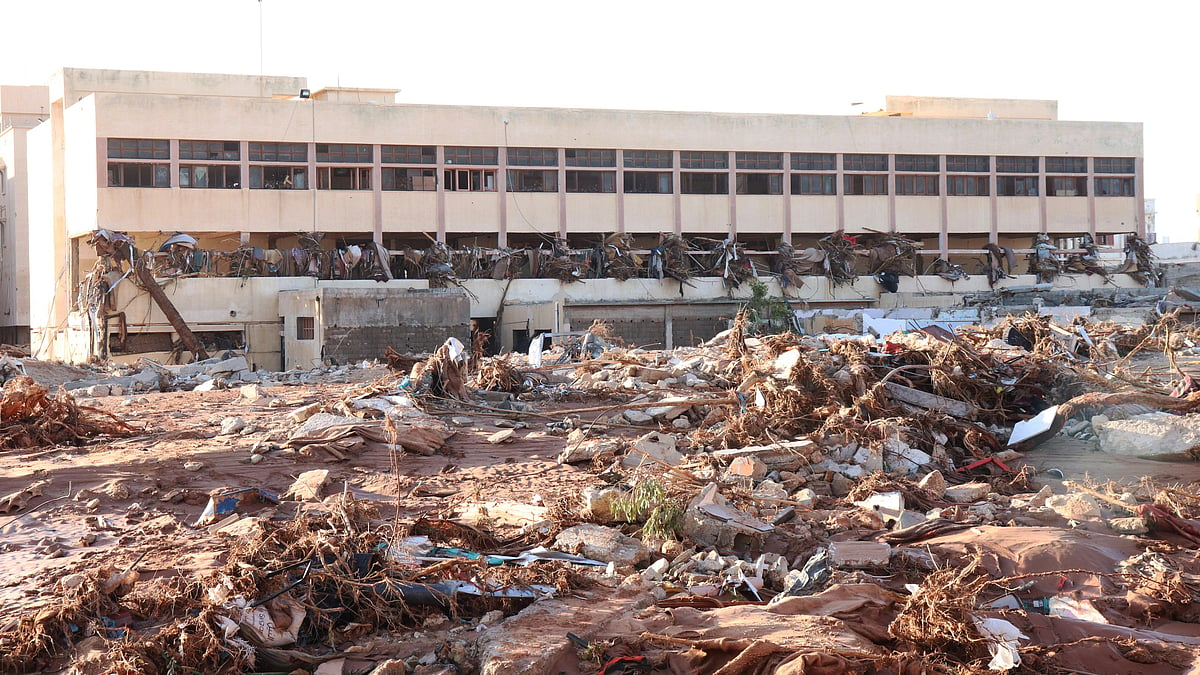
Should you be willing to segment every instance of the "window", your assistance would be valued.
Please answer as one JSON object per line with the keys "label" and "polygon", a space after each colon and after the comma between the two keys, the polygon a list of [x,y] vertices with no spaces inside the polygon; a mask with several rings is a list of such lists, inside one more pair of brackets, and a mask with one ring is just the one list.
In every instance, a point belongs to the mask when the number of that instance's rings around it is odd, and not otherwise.
{"label": "window", "polygon": [[871,175],[849,174],[844,176],[844,195],[888,195],[887,175]]}
{"label": "window", "polygon": [[521,192],[558,192],[558,176],[556,170],[508,170],[508,191]]}
{"label": "window", "polygon": [[315,317],[297,316],[295,325],[296,331],[296,340],[315,340]]}
{"label": "window", "polygon": [[1047,157],[1045,160],[1047,172],[1060,173],[1087,173],[1087,165],[1086,158],[1080,157]]}
{"label": "window", "polygon": [[791,179],[791,190],[793,195],[836,195],[836,176],[832,174],[792,174]]}
{"label": "window", "polygon": [[[624,166],[628,168],[672,168],[672,153],[668,151],[636,150],[628,150],[624,152]],[[667,192],[671,192],[668,188]]]}
{"label": "window", "polygon": [[373,163],[373,149],[371,145],[344,144],[326,144],[318,143],[316,147],[316,158],[318,162],[341,163]]}
{"label": "window", "polygon": [[888,171],[888,156],[883,154],[845,154],[843,157],[843,168],[847,171]]}
{"label": "window", "polygon": [[736,155],[736,168],[747,170],[782,170],[782,153],[762,152],[738,152]]}
{"label": "window", "polygon": [[792,169],[802,171],[831,171],[836,170],[836,155],[832,153],[792,153],[791,158]]}
{"label": "window", "polygon": [[987,196],[990,194],[989,187],[989,177],[985,176],[967,176],[949,175],[947,178],[947,194],[951,196]]}
{"label": "window", "polygon": [[241,188],[240,166],[229,164],[219,164],[215,165],[180,165],[179,170],[179,187],[184,188],[203,188],[236,189]]}
{"label": "window", "polygon": [[447,147],[444,149],[445,155],[445,163],[455,165],[480,165],[493,166],[498,164],[498,148],[472,147]]}
{"label": "window", "polygon": [[737,173],[737,195],[777,195],[782,194],[782,174],[750,173]]}
{"label": "window", "polygon": [[1047,196],[1086,196],[1087,192],[1086,177],[1065,176],[1047,176]]}
{"label": "window", "polygon": [[371,169],[359,167],[319,167],[317,171],[318,175],[318,189],[325,190],[371,190]]}
{"label": "window", "polygon": [[236,141],[179,141],[179,159],[187,160],[239,161],[240,157],[240,143]]}
{"label": "window", "polygon": [[680,154],[680,168],[685,169],[728,169],[728,152],[696,151],[682,151]]}
{"label": "window", "polygon": [[1002,157],[996,157],[996,171],[999,173],[1037,173],[1039,170],[1039,158],[1035,157]]}
{"label": "window", "polygon": [[631,194],[672,194],[672,174],[668,172],[649,172],[637,171],[635,172],[625,172],[624,177],[624,192]]}
{"label": "window", "polygon": [[728,183],[728,172],[716,172],[698,173],[686,172],[680,174],[680,190],[682,194],[720,194],[725,195],[729,194]]}
{"label": "window", "polygon": [[307,166],[253,165],[249,167],[250,173],[250,189],[307,189]]}
{"label": "window", "polygon": [[108,158],[115,159],[170,159],[170,142],[166,140],[134,139],[108,139]]}
{"label": "window", "polygon": [[[896,176],[896,195],[917,195],[934,196],[939,195],[938,175],[921,175],[903,174]],[[897,162],[899,165],[899,156]]]}
{"label": "window", "polygon": [[[997,176],[996,193],[999,196],[1039,196],[1038,176]],[[998,165],[1001,158],[997,158]]]}
{"label": "window", "polygon": [[5,194],[6,190],[6,176],[4,171],[0,169],[0,195]]}
{"label": "window", "polygon": [[569,167],[588,167],[607,168],[616,166],[615,150],[587,149],[565,149],[565,164]]}
{"label": "window", "polygon": [[431,168],[406,168],[384,167],[381,171],[381,189],[388,191],[436,191],[436,170]]}
{"label": "window", "polygon": [[496,170],[460,169],[452,169],[444,171],[444,180],[445,190],[450,191],[491,192],[496,190]]}
{"label": "window", "polygon": [[612,171],[566,171],[566,193],[615,193],[615,179],[616,173]]}
{"label": "window", "polygon": [[388,164],[436,164],[436,148],[432,146],[403,146],[383,145],[381,149],[381,163]]}
{"label": "window", "polygon": [[307,162],[307,151],[308,147],[306,143],[261,143],[253,142],[248,144],[249,161],[278,162]]}
{"label": "window", "polygon": [[533,166],[554,167],[558,165],[558,153],[557,149],[541,148],[509,148],[507,152],[507,164],[511,166]]}
{"label": "window", "polygon": [[940,170],[940,164],[939,157],[935,155],[895,155],[895,167],[896,171],[914,172],[936,172]]}
{"label": "window", "polygon": [[1127,177],[1103,177],[1094,179],[1095,196],[1125,196],[1130,197],[1134,196],[1134,179]]}
{"label": "window", "polygon": [[969,172],[984,173],[990,171],[990,157],[986,156],[954,155],[950,155],[946,157],[946,170],[949,172]]}
{"label": "window", "polygon": [[108,167],[108,187],[131,187],[164,188],[170,187],[170,164],[131,163],[109,162]]}
{"label": "window", "polygon": [[1106,157],[1098,157],[1094,159],[1094,173],[1101,174],[1131,174],[1135,173],[1135,163],[1133,158]]}

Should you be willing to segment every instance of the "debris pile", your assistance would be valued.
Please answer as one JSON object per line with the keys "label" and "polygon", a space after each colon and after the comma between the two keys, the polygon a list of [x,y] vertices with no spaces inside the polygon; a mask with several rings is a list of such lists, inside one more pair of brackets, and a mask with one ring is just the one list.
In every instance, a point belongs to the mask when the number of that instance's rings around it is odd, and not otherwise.
{"label": "debris pile", "polygon": [[6,382],[0,393],[0,449],[28,448],[57,445],[79,445],[101,437],[125,437],[133,434],[138,430],[110,413],[93,407],[80,406],[69,395],[52,397],[47,389],[26,376],[19,376]]}

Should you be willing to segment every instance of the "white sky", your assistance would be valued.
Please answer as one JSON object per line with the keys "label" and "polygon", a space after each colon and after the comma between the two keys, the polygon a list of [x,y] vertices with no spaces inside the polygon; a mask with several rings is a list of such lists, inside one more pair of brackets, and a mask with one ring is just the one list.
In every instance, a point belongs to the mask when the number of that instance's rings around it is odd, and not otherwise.
{"label": "white sky", "polygon": [[[1200,97],[1197,86],[1200,4],[1190,0],[1037,0],[826,0],[730,1],[601,0],[597,2],[522,0],[262,0],[262,67],[266,74],[304,76],[313,89],[328,85],[398,88],[401,102],[837,114],[879,109],[886,94],[1059,100],[1060,119],[1143,122],[1145,126],[1146,193],[1157,201],[1159,231],[1175,241],[1197,240],[1200,181]],[[0,6],[4,55],[0,83],[41,84],[60,66],[258,74],[260,66],[260,3],[255,0],[5,0]]]}

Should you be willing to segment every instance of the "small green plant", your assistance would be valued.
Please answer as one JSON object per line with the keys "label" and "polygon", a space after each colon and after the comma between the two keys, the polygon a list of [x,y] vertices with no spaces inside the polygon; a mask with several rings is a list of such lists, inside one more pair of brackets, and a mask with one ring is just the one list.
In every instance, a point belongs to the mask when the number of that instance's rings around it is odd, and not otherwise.
{"label": "small green plant", "polygon": [[787,304],[781,299],[769,297],[767,285],[760,281],[752,281],[751,286],[751,297],[745,305],[749,320],[748,326],[749,332],[758,334],[773,333],[789,328],[789,317],[791,313]]}
{"label": "small green plant", "polygon": [[614,501],[612,511],[619,520],[643,523],[642,532],[644,537],[663,540],[676,540],[681,531],[683,511],[679,503],[668,496],[661,483],[652,479],[645,479],[636,484],[630,492]]}

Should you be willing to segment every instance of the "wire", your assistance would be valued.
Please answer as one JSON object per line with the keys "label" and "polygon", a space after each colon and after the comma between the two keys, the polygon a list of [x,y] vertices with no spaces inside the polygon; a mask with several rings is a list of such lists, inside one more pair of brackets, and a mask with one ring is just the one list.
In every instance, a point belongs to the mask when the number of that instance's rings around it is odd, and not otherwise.
{"label": "wire", "polygon": [[[518,200],[515,195],[516,193],[512,188],[512,183],[510,178],[509,169],[506,162],[505,173],[506,196],[510,193],[514,195],[513,202],[525,223],[547,242],[552,247],[556,244],[556,240],[547,235],[539,229],[530,221],[524,213]],[[509,148],[509,143],[507,131],[508,123],[503,124],[504,146],[506,153]],[[565,185],[559,187],[565,190]]]}

